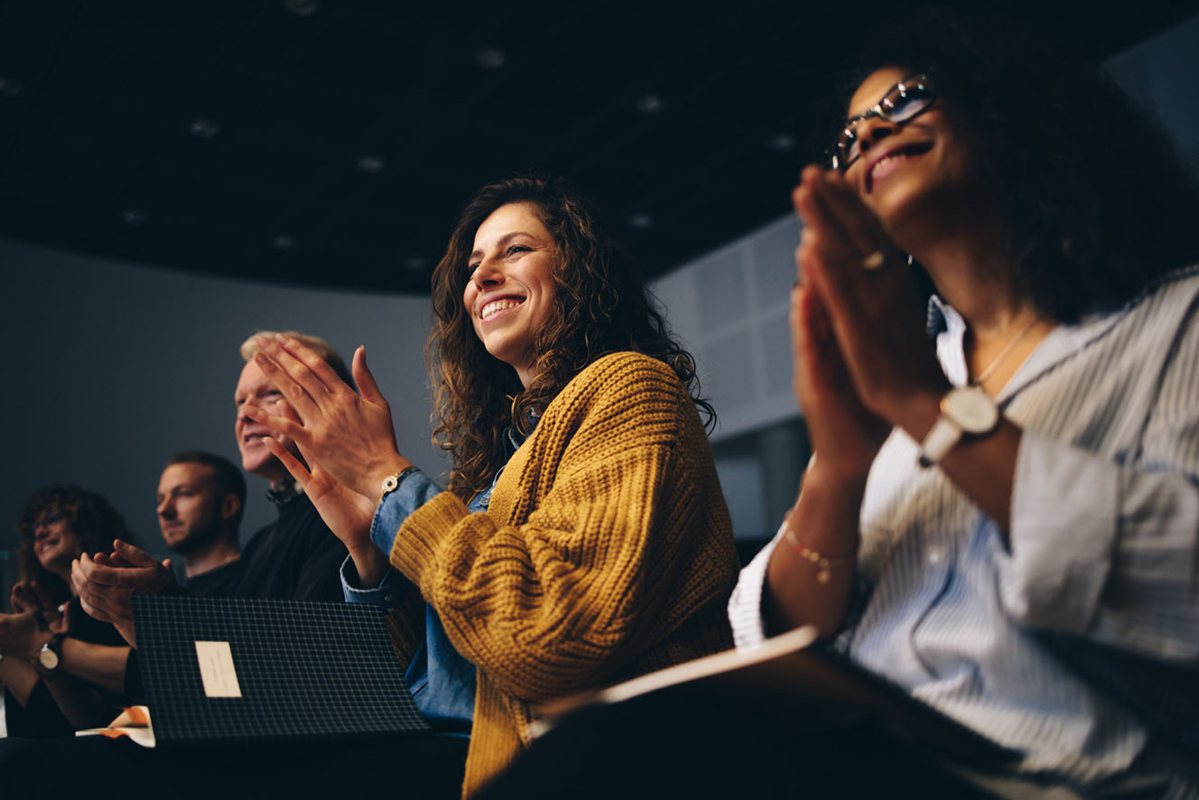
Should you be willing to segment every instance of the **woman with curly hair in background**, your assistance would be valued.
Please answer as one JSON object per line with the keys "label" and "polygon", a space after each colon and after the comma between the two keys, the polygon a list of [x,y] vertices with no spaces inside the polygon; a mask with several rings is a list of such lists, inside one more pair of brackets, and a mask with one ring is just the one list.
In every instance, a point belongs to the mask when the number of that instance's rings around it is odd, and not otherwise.
{"label": "woman with curly hair in background", "polygon": [[62,672],[63,644],[68,638],[98,644],[117,646],[125,644],[114,626],[91,619],[82,609],[70,583],[71,562],[84,553],[108,552],[115,539],[132,540],[121,516],[104,497],[74,485],[60,484],[38,489],[27,498],[18,519],[19,544],[18,551],[21,579],[13,588],[11,599],[13,613],[0,616],[0,681],[4,686],[8,735],[32,738],[71,735],[75,729],[105,723],[114,715],[114,696]]}
{"label": "woman with curly hair in background", "polygon": [[472,725],[464,791],[470,794],[507,765],[528,741],[535,703],[597,687],[720,650],[732,643],[722,609],[737,572],[730,524],[700,414],[712,411],[699,397],[693,360],[670,336],[632,266],[620,257],[586,205],[558,181],[518,178],[486,186],[467,204],[433,277],[434,325],[429,344],[438,420],[435,438],[454,456],[448,491],[442,493],[396,449],[389,408],[370,375],[361,348],[354,357],[354,376],[363,393],[358,396],[296,342],[282,340],[259,356],[259,363],[294,405],[303,423],[293,423],[249,407],[245,413],[298,443],[307,466],[274,447],[350,551],[347,593],[351,600],[388,588],[387,560],[428,603],[408,677],[416,702],[428,718],[451,727]]}

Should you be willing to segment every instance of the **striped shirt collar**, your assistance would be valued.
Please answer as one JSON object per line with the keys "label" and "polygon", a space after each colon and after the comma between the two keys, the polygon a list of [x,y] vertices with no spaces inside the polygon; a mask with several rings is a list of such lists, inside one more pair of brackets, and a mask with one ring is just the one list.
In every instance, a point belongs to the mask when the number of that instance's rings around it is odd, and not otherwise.
{"label": "striped shirt collar", "polygon": [[[1199,265],[1192,265],[1166,274],[1151,283],[1118,310],[1095,312],[1075,324],[1056,326],[1020,367],[995,398],[1003,407],[1020,392],[1110,332],[1117,322],[1163,285],[1199,274]],[[936,336],[938,358],[947,377],[953,386],[964,386],[970,381],[964,346],[967,325],[963,317],[943,299],[934,293],[929,299],[925,327],[930,336]]]}

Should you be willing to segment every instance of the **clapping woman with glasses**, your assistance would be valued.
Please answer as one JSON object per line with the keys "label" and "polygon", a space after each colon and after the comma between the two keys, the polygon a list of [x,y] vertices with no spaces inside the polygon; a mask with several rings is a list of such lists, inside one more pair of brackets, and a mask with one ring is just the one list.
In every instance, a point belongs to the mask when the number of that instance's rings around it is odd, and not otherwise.
{"label": "clapping woman with glasses", "polygon": [[1199,277],[1195,231],[1199,206],[1184,169],[1163,139],[1096,70],[1026,37],[928,16],[878,46],[851,95],[828,168],[808,166],[792,198],[803,226],[791,309],[796,392],[810,430],[814,456],[776,539],[743,573],[729,610],[739,646],[753,646],[767,634],[813,624],[852,659],[1021,757],[1005,780],[1069,786],[1088,794],[1142,782],[1156,792],[1199,790],[1193,765],[1199,673]]}

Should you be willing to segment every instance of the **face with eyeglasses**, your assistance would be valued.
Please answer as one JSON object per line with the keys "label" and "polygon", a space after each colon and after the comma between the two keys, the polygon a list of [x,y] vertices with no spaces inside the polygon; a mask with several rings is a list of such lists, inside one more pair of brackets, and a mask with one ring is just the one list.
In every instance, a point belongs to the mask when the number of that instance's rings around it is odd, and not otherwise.
{"label": "face with eyeglasses", "polygon": [[834,143],[833,167],[839,170],[889,229],[904,222],[907,212],[920,208],[951,214],[976,188],[965,142],[956,130],[937,95],[933,76],[896,67],[884,67],[867,76],[850,100],[846,120]]}

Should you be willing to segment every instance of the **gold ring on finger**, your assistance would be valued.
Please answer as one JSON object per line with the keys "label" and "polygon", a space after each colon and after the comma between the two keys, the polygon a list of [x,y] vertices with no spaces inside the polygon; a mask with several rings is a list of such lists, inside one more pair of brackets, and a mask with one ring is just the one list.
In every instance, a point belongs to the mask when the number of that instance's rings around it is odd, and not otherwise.
{"label": "gold ring on finger", "polygon": [[885,253],[881,250],[876,250],[863,258],[861,263],[863,268],[867,270],[875,270],[881,267],[885,262],[886,258]]}

